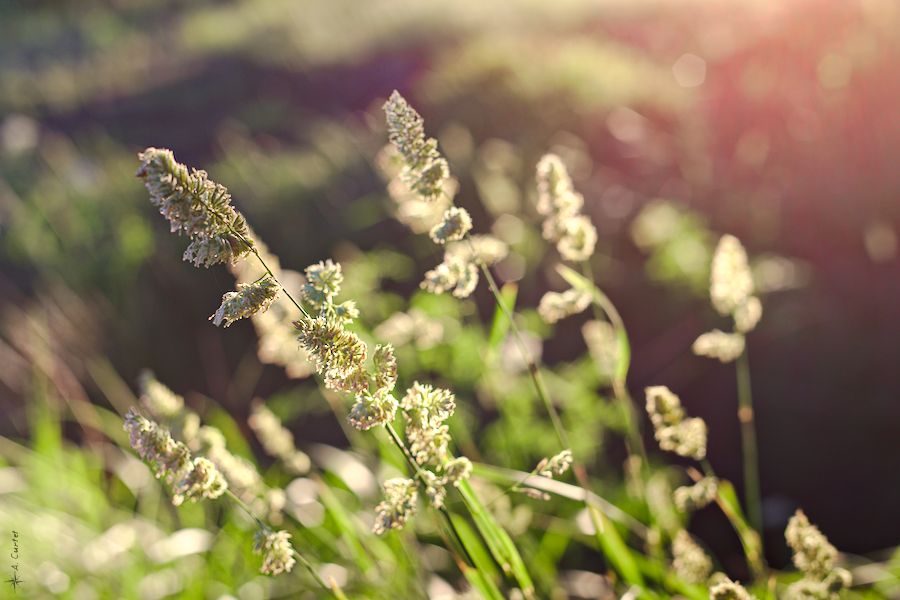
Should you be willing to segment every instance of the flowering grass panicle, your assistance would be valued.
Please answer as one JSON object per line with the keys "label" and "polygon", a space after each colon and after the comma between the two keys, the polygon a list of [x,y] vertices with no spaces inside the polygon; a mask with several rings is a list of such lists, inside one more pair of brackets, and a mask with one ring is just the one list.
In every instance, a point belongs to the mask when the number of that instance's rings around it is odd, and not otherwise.
{"label": "flowering grass panicle", "polygon": [[653,425],[655,430],[655,437],[659,444],[661,449],[673,452],[681,456],[701,460],[706,456],[707,429],[705,421],[699,418],[686,418],[678,397],[664,386],[651,386],[646,389],[646,409]]}
{"label": "flowering grass panicle", "polygon": [[566,449],[551,457],[542,458],[533,471],[541,476],[548,478],[558,477],[566,473],[573,463],[573,455],[570,449]]}
{"label": "flowering grass panicle", "polygon": [[574,215],[579,213],[584,203],[583,196],[575,191],[569,174],[561,159],[556,154],[546,154],[539,161],[536,167],[536,180],[538,193],[537,212],[546,217],[557,215]]}
{"label": "flowering grass panicle", "polygon": [[667,426],[676,425],[682,421],[685,414],[680,402],[680,398],[665,386],[651,386],[646,388],[645,392],[646,400],[646,410],[655,429]]}
{"label": "flowering grass panicle", "polygon": [[415,427],[430,427],[439,425],[451,416],[456,409],[455,396],[451,391],[440,388],[435,388],[429,384],[423,384],[416,381],[407,391],[402,401],[401,405],[410,424]]}
{"label": "flowering grass panicle", "polygon": [[421,288],[432,293],[440,294],[450,291],[456,298],[466,298],[472,294],[476,288],[479,280],[478,268],[476,264],[455,255],[445,253],[443,262],[433,269],[425,273],[424,278],[420,285]]}
{"label": "flowering grass panicle", "polygon": [[684,457],[700,460],[706,458],[707,428],[705,421],[700,418],[688,418],[677,425],[662,428],[656,431],[656,437],[662,450],[669,451]]}
{"label": "flowering grass panicle", "polygon": [[[840,591],[850,583],[850,579],[836,579],[833,581],[820,581],[804,578],[788,586],[782,597],[785,600],[837,600],[841,597]],[[842,569],[841,571],[849,577],[849,572]]]}
{"label": "flowering grass panicle", "polygon": [[701,584],[709,578],[713,567],[712,561],[705,551],[701,548],[687,531],[681,529],[674,537],[672,545],[673,560],[672,567],[676,574],[688,583]]}
{"label": "flowering grass panicle", "polygon": [[[303,352],[297,352],[297,343],[292,324],[296,317],[296,308],[285,292],[277,295],[265,312],[258,312],[250,316],[258,339],[257,354],[261,362],[282,367],[290,378],[301,379],[308,377],[312,372],[312,366],[305,358]],[[255,241],[256,251],[271,271],[278,282],[290,290],[301,290],[306,281],[299,272],[281,268],[279,258],[270,252],[264,243],[250,231]],[[250,283],[256,281],[259,275],[259,264],[251,261],[241,261],[228,266],[238,283]]]}
{"label": "flowering grass panicle", "polygon": [[377,390],[373,392],[366,391],[357,395],[348,417],[348,422],[357,429],[366,431],[377,426],[382,426],[392,422],[395,417],[398,405],[396,398],[387,390]]}
{"label": "flowering grass panicle", "polygon": [[455,412],[455,397],[451,391],[415,382],[408,390],[400,403],[406,422],[406,436],[410,443],[410,451],[418,464],[440,465],[447,459],[451,438],[448,427],[444,422]]}
{"label": "flowering grass panicle", "polygon": [[792,551],[794,565],[805,575],[802,579],[790,585],[785,592],[785,598],[792,600],[837,600],[841,591],[851,585],[852,577],[849,571],[836,566],[838,552],[819,529],[811,523],[802,510],[797,510],[789,521],[785,531],[785,539]]}
{"label": "flowering grass panicle", "polygon": [[266,275],[256,282],[245,284],[238,284],[238,290],[223,294],[221,305],[209,319],[217,326],[229,327],[232,323],[243,318],[247,318],[260,312],[265,312],[275,299],[282,287],[270,276]]}
{"label": "flowering grass panicle", "polygon": [[130,409],[126,415],[123,427],[129,433],[131,446],[137,452],[141,459],[149,465],[157,478],[163,478],[170,482],[190,467],[191,455],[186,445],[173,439],[169,432],[161,427],[154,421],[146,418],[134,409]]}
{"label": "flowering grass panicle", "polygon": [[561,293],[550,291],[544,294],[539,303],[538,312],[541,317],[546,323],[551,324],[555,323],[567,317],[581,313],[591,304],[591,294],[574,289],[570,289]]}
{"label": "flowering grass panicle", "polygon": [[358,394],[348,417],[350,424],[359,430],[367,430],[380,425],[386,425],[394,420],[398,406],[398,402],[392,393],[397,381],[397,363],[393,348],[390,344],[376,346],[373,355],[373,371],[369,384],[368,389]]}
{"label": "flowering grass panicle", "polygon": [[693,354],[716,359],[724,363],[734,362],[744,353],[746,344],[744,335],[754,329],[762,317],[762,302],[754,295],[754,284],[746,252],[737,237],[725,234],[719,241],[712,260],[710,280],[710,296],[713,307],[723,316],[731,316],[734,324],[734,331],[730,333],[715,329],[699,336],[692,345]]}
{"label": "flowering grass panicle", "polygon": [[433,508],[438,509],[443,508],[447,493],[446,481],[430,470],[423,469],[419,472],[419,476],[424,488],[425,495]]}
{"label": "flowering grass panicle", "polygon": [[310,470],[310,459],[306,454],[295,447],[293,434],[284,426],[279,418],[261,402],[257,401],[253,405],[251,414],[248,419],[248,423],[263,447],[266,453],[281,460],[286,467],[294,474],[304,474]]}
{"label": "flowering grass panicle", "polygon": [[785,531],[785,538],[793,553],[793,562],[798,569],[809,575],[817,577],[824,577],[834,568],[837,552],[836,548],[832,545],[816,526],[812,524],[802,510],[798,510],[790,519]]}
{"label": "flowering grass panicle", "polygon": [[323,316],[311,318],[302,318],[294,323],[299,333],[298,338],[301,348],[308,354],[328,388],[337,391],[345,391],[360,392],[365,390],[368,384],[364,376],[365,363],[368,352],[366,345],[357,335],[344,329],[343,324]]}
{"label": "flowering grass panicle", "polygon": [[124,429],[129,432],[131,445],[138,453],[141,458],[150,465],[156,477],[164,479],[173,487],[173,505],[180,505],[187,499],[195,501],[201,498],[214,499],[222,495],[227,490],[227,482],[212,462],[205,458],[193,458],[190,451],[186,445],[173,439],[169,433],[155,422],[144,417],[131,408],[124,419]]}
{"label": "flowering grass panicle", "polygon": [[373,354],[373,383],[376,390],[389,392],[393,390],[396,385],[398,377],[398,366],[393,346],[390,344],[379,345],[375,347]]}
{"label": "flowering grass panicle", "polygon": [[470,477],[473,469],[473,465],[469,459],[465,457],[458,457],[444,463],[442,470],[445,481],[457,487],[464,481]]}
{"label": "flowering grass panicle", "polygon": [[503,241],[492,235],[486,234],[470,234],[466,241],[451,242],[447,244],[445,252],[448,256],[456,257],[468,263],[480,263],[486,266],[491,266],[507,257],[509,253],[509,246]]}
{"label": "flowering grass panicle", "polygon": [[242,498],[255,496],[263,491],[262,479],[254,464],[245,458],[232,454],[223,444],[210,447],[207,451],[207,456],[216,466],[225,478],[229,488]]}
{"label": "flowering grass panicle", "polygon": [[701,334],[695,341],[692,346],[692,350],[695,355],[718,359],[721,363],[727,363],[735,361],[743,352],[745,348],[745,339],[743,334],[739,333],[728,333],[715,328],[714,330]]}
{"label": "flowering grass panicle", "polygon": [[182,504],[186,500],[196,501],[201,498],[214,499],[224,494],[228,487],[226,479],[213,462],[203,456],[192,459],[191,468],[185,471],[181,478],[176,481],[173,486],[173,504],[177,506]]}
{"label": "flowering grass panicle", "polygon": [[733,316],[736,331],[743,333],[747,333],[753,330],[761,319],[763,310],[761,301],[756,296],[752,296],[735,309]]}
{"label": "flowering grass panicle", "polygon": [[680,511],[685,512],[697,510],[702,508],[714,501],[718,492],[718,481],[716,477],[707,476],[698,481],[694,484],[689,486],[682,486],[675,489],[673,495],[673,500],[676,506]]}
{"label": "flowering grass panicle", "polygon": [[373,330],[373,334],[379,339],[385,340],[396,346],[410,344],[419,350],[426,350],[434,347],[444,339],[445,329],[443,322],[439,319],[433,318],[420,309],[413,308],[405,312],[401,311],[395,312]]}
{"label": "flowering grass panicle", "polygon": [[[163,422],[182,439],[190,452],[202,454],[213,463],[224,478],[228,488],[245,499],[251,499],[263,490],[261,477],[255,467],[250,461],[234,455],[227,450],[225,437],[219,429],[206,425],[200,426],[200,416],[185,407],[183,398],[156,379],[148,370],[140,376],[141,404],[153,418]],[[205,465],[201,465],[199,472],[203,472]]]}
{"label": "flowering grass panicle", "polygon": [[711,268],[710,291],[710,296],[713,307],[723,316],[729,316],[750,298],[754,289],[752,274],[749,267],[746,251],[741,243],[736,237],[726,234],[720,240],[714,252]]}
{"label": "flowering grass panicle", "polygon": [[184,410],[184,401],[183,397],[175,393],[169,388],[157,380],[151,372],[143,371],[139,378],[139,385],[141,390],[140,403],[149,412],[152,417],[158,420],[173,420],[182,415]]}
{"label": "flowering grass panicle", "polygon": [[403,158],[404,165],[400,177],[414,192],[426,199],[433,199],[440,195],[445,181],[449,176],[449,169],[446,161],[437,149],[437,141],[433,138],[426,138],[423,119],[398,92],[394,91],[383,106],[386,116],[389,139]]}
{"label": "flowering grass panicle", "polygon": [[231,198],[226,188],[209,180],[205,171],[190,169],[175,161],[173,153],[166,149],[148,148],[139,154],[140,165],[136,174],[143,179],[152,203],[169,222],[171,232],[187,235],[191,240],[183,259],[195,265],[208,267],[216,264],[233,262],[251,251],[252,244],[246,222],[241,214],[236,211],[231,204]]}
{"label": "flowering grass panicle", "polygon": [[291,571],[295,564],[294,551],[290,541],[291,534],[286,531],[271,531],[259,530],[256,534],[254,542],[254,553],[262,555],[263,561],[260,571],[264,574],[275,575]]}
{"label": "flowering grass panicle", "polygon": [[393,214],[396,219],[417,234],[427,233],[440,222],[445,212],[452,204],[459,187],[457,180],[451,176],[444,180],[440,193],[436,197],[424,198],[410,188],[401,176],[404,166],[404,159],[397,149],[389,142],[378,155],[375,162],[377,168],[387,183],[387,192],[393,203]]}
{"label": "flowering grass panicle", "polygon": [[743,586],[720,573],[713,575],[710,581],[710,600],[756,600],[756,597],[750,594]]}
{"label": "flowering grass panicle", "polygon": [[562,220],[558,225],[560,232],[557,243],[557,250],[564,259],[573,262],[584,261],[589,259],[594,253],[598,237],[596,229],[586,215],[576,215]]}
{"label": "flowering grass panicle", "polygon": [[543,233],[544,238],[557,244],[557,249],[564,260],[575,262],[587,260],[593,255],[597,239],[597,232],[590,219],[581,213],[584,202],[583,196],[574,190],[571,179],[565,166],[559,157],[553,154],[546,154],[538,163],[536,169],[536,179],[538,191],[537,211],[544,216]]}
{"label": "flowering grass panicle", "polygon": [[376,506],[376,517],[373,527],[373,532],[380,535],[392,529],[401,529],[417,511],[416,494],[417,486],[415,480],[403,478],[394,478],[386,481],[382,484],[385,499]]}
{"label": "flowering grass panicle", "polygon": [[343,281],[342,269],[340,263],[334,263],[331,259],[307,266],[305,270],[306,282],[302,289],[303,299],[319,313],[326,308],[340,292]]}
{"label": "flowering grass panicle", "polygon": [[[446,198],[444,192],[450,177],[447,163],[437,150],[437,140],[425,137],[423,119],[396,90],[384,106],[388,126],[389,138],[399,156],[402,164],[399,179],[421,198],[428,201],[438,198]],[[432,293],[439,294],[450,292],[457,298],[466,298],[474,292],[479,280],[479,264],[490,265],[490,261],[482,260],[474,243],[470,243],[468,251],[451,250],[446,247],[442,262],[426,273],[420,287]],[[465,209],[453,206],[451,194],[446,208],[443,212],[441,219],[430,228],[430,237],[437,244],[446,246],[454,242],[458,243],[468,237],[473,225],[471,217]],[[496,246],[491,249],[495,255],[499,251]]]}
{"label": "flowering grass panicle", "polygon": [[471,217],[465,209],[456,206],[452,206],[446,210],[443,216],[442,221],[433,227],[430,232],[430,237],[436,244],[443,245],[449,242],[461,241],[471,229],[473,225]]}

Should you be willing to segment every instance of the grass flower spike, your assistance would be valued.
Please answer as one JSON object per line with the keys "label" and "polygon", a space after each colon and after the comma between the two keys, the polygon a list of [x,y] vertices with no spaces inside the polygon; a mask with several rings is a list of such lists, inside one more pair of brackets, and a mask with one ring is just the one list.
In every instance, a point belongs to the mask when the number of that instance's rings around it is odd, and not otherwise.
{"label": "grass flower spike", "polygon": [[718,359],[721,363],[727,363],[735,361],[744,351],[745,347],[745,339],[743,335],[739,333],[728,333],[715,328],[714,330],[700,335],[695,341],[692,346],[692,350],[695,355]]}
{"label": "grass flower spike", "polygon": [[467,457],[459,457],[446,462],[443,466],[443,474],[445,481],[458,487],[464,481],[469,478],[474,467]]}
{"label": "grass flower spike", "polygon": [[557,249],[564,260],[574,262],[585,261],[593,255],[597,239],[597,232],[590,219],[580,213],[584,203],[583,197],[574,190],[571,179],[565,166],[559,157],[553,154],[546,154],[538,163],[536,170],[536,179],[538,191],[537,211],[544,216],[543,233],[544,238],[557,244]]}
{"label": "grass flower spike", "polygon": [[293,434],[284,426],[279,418],[261,402],[257,401],[253,404],[251,415],[248,420],[249,425],[256,435],[267,454],[281,460],[291,473],[298,475],[308,473],[310,466],[310,458],[303,452],[296,448]]}
{"label": "grass flower spike", "polygon": [[683,486],[676,489],[673,494],[673,500],[677,508],[683,512],[687,512],[700,509],[706,506],[716,499],[718,488],[718,480],[714,477],[707,476],[690,486]]}
{"label": "grass flower spike", "polygon": [[203,457],[193,458],[191,466],[173,486],[173,504],[177,506],[183,503],[187,498],[194,502],[201,498],[214,499],[222,495],[228,489],[228,485],[224,477],[213,462]]}
{"label": "grass flower spike", "polygon": [[680,530],[676,535],[672,544],[672,550],[674,559],[672,565],[673,569],[679,577],[690,583],[699,584],[705,582],[710,575],[713,567],[711,559],[686,530]]}
{"label": "grass flower spike", "polygon": [[841,591],[851,585],[852,579],[850,572],[845,569],[836,567],[837,550],[820,530],[810,522],[802,510],[798,510],[789,521],[785,531],[786,542],[793,552],[793,561],[795,566],[804,573],[804,578],[790,585],[786,590],[785,597],[789,600],[837,600]]}
{"label": "grass flower spike", "polygon": [[811,523],[802,510],[798,510],[790,519],[785,532],[785,538],[793,553],[793,562],[798,569],[809,575],[816,577],[824,577],[833,569],[837,555],[837,550],[827,539],[816,526]]}
{"label": "grass flower spike", "polygon": [[395,397],[388,391],[380,390],[373,393],[365,392],[357,396],[348,416],[349,423],[358,430],[367,430],[377,426],[382,426],[392,422],[395,417],[398,403]]}
{"label": "grass flower spike", "polygon": [[735,309],[733,316],[736,330],[741,333],[747,333],[753,330],[761,319],[763,310],[761,302],[758,297],[752,296]]}
{"label": "grass flower spike", "polygon": [[127,414],[124,423],[124,428],[130,435],[131,446],[136,450],[141,458],[150,465],[156,477],[164,479],[173,487],[173,505],[180,505],[187,499],[195,501],[201,498],[214,499],[222,495],[227,490],[227,482],[212,462],[204,458],[193,458],[190,451],[185,444],[174,440],[168,432],[157,424],[131,409]]}
{"label": "grass flower spike", "polygon": [[551,324],[555,323],[567,317],[583,312],[591,304],[591,297],[588,293],[573,289],[569,289],[562,293],[554,292],[546,292],[540,301],[538,308],[538,312],[541,317],[546,323]]}
{"label": "grass flower spike", "polygon": [[681,456],[702,460],[706,455],[707,429],[706,424],[701,418],[686,418],[678,397],[664,386],[654,386],[646,388],[646,409],[654,426],[656,438],[662,450],[673,452]]}
{"label": "grass flower spike", "polygon": [[361,392],[365,390],[368,385],[364,375],[364,366],[368,351],[364,342],[355,334],[344,329],[342,324],[324,316],[312,318],[304,318],[294,323],[299,332],[298,339],[301,346],[307,353],[324,379],[327,388],[337,391]]}
{"label": "grass flower spike", "polygon": [[209,180],[205,171],[193,169],[189,171],[185,165],[175,161],[173,153],[166,149],[149,148],[139,154],[140,166],[137,171],[137,176],[143,178],[152,203],[169,222],[172,233],[185,234],[192,240],[184,253],[184,260],[198,266],[208,267],[216,264],[233,262],[248,253],[252,247],[246,222],[230,203],[231,198],[226,188]]}
{"label": "grass flower spike", "polygon": [[541,476],[548,478],[559,477],[569,470],[573,461],[572,451],[567,449],[549,458],[543,458],[535,468],[534,472]]}
{"label": "grass flower spike", "polygon": [[738,583],[733,581],[721,574],[715,574],[711,582],[710,593],[710,600],[756,600],[756,597],[750,594],[743,586]]}
{"label": "grass flower spike", "polygon": [[464,209],[459,207],[453,206],[446,211],[441,222],[431,229],[430,234],[431,239],[437,244],[443,245],[449,242],[460,241],[472,229],[472,219],[468,212]]}
{"label": "grass flower spike", "polygon": [[750,298],[754,289],[752,276],[749,266],[746,252],[740,241],[732,235],[724,235],[720,240],[714,254],[711,269],[710,298],[715,309],[723,316],[729,316]]}
{"label": "grass flower spike", "polygon": [[238,284],[238,290],[227,293],[223,295],[221,306],[210,318],[216,326],[221,326],[224,322],[224,327],[228,327],[234,322],[243,318],[247,318],[260,312],[265,312],[272,303],[281,289],[278,283],[271,277],[267,275],[258,281],[250,284]]}
{"label": "grass flower spike", "polygon": [[184,408],[184,400],[181,396],[176,394],[169,388],[157,380],[148,370],[141,374],[139,381],[141,390],[141,404],[154,418],[164,420],[172,420],[182,415]]}
{"label": "grass flower spike", "polygon": [[412,191],[426,199],[433,199],[439,196],[449,175],[449,169],[446,161],[437,150],[437,141],[433,138],[426,138],[423,119],[398,92],[394,91],[384,106],[390,140],[402,157],[404,165],[400,175],[402,181],[406,183]]}
{"label": "grass flower spike", "polygon": [[[437,150],[437,140],[425,137],[423,119],[396,90],[384,105],[390,141],[403,164],[398,179],[423,200],[429,202],[447,196],[446,189],[450,179],[447,163]],[[432,293],[439,294],[450,292],[457,298],[466,298],[474,292],[479,280],[479,264],[487,265],[494,261],[483,260],[481,253],[470,237],[467,251],[446,247],[442,263],[426,273],[420,287]],[[438,246],[458,243],[468,237],[473,225],[471,217],[465,209],[453,206],[451,198],[439,222],[433,225],[429,232],[431,238]],[[495,246],[492,253],[500,254]],[[455,191],[455,184],[450,187]],[[505,256],[505,245],[502,251]]]}
{"label": "grass flower spike", "polygon": [[673,426],[679,424],[683,419],[685,414],[680,402],[680,398],[664,386],[651,386],[646,388],[645,392],[646,398],[646,409],[654,428],[659,429],[668,426]]}
{"label": "grass flower spike", "polygon": [[329,259],[309,266],[305,269],[306,283],[303,287],[302,292],[304,300],[318,312],[322,311],[327,305],[331,304],[334,298],[340,293],[343,276],[341,265]]}
{"label": "grass flower spike", "polygon": [[254,552],[263,556],[263,563],[260,570],[263,574],[274,575],[291,571],[296,562],[294,558],[294,550],[290,542],[291,534],[285,531],[272,532],[261,530],[257,532],[254,544]]}
{"label": "grass flower spike", "polygon": [[377,534],[382,534],[389,530],[403,528],[406,523],[416,512],[416,482],[410,479],[400,478],[388,479],[383,484],[384,500],[376,506],[376,519],[372,531]]}
{"label": "grass flower spike", "polygon": [[184,444],[173,439],[169,433],[155,422],[141,415],[132,408],[127,414],[124,421],[124,429],[129,433],[131,446],[138,454],[151,468],[157,478],[163,478],[171,482],[183,472],[189,468],[191,457],[189,449]]}
{"label": "grass flower spike", "polygon": [[420,287],[432,293],[439,294],[451,291],[453,296],[460,298],[466,298],[473,293],[479,280],[478,268],[474,262],[463,259],[456,255],[445,253],[444,261],[434,269],[426,272]]}

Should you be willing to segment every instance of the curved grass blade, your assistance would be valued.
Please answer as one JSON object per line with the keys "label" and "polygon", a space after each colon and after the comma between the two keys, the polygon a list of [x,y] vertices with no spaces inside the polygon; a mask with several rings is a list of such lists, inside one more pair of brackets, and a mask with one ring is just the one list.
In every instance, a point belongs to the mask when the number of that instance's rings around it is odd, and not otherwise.
{"label": "curved grass blade", "polygon": [[591,295],[595,304],[600,307],[610,320],[616,332],[617,346],[617,358],[614,373],[614,381],[625,383],[630,364],[631,349],[626,330],[618,314],[609,298],[589,280],[572,269],[564,265],[557,265],[557,271],[573,288]]}
{"label": "curved grass blade", "polygon": [[449,517],[458,536],[468,555],[474,564],[474,568],[460,562],[459,566],[469,583],[484,597],[490,599],[500,599],[504,597],[495,582],[499,575],[490,555],[481,540],[468,523],[462,516],[450,513]]}
{"label": "curved grass blade", "polygon": [[478,498],[471,486],[470,481],[462,481],[458,488],[472,516],[479,531],[484,538],[494,558],[506,574],[514,577],[526,598],[534,598],[534,584],[522,558],[509,535],[497,522]]}

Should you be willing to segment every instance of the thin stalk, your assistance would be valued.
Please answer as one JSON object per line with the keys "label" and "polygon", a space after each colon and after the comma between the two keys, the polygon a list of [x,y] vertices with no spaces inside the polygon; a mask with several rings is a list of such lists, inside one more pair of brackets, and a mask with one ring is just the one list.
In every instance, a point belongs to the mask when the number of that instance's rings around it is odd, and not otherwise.
{"label": "thin stalk", "polygon": [[[764,581],[767,575],[767,568],[762,554],[761,539],[756,531],[746,522],[741,514],[739,505],[733,507],[731,502],[721,492],[721,487],[716,494],[715,500],[716,504],[731,524],[739,538],[750,570],[755,580]],[[700,463],[703,471],[702,475],[695,468],[688,468],[688,474],[695,482],[699,482],[703,476],[714,478],[719,481],[719,485],[728,484],[733,493],[733,487],[725,481],[718,478],[710,462],[704,458]],[[732,502],[737,502],[736,496]]]}
{"label": "thin stalk", "polygon": [[752,401],[751,382],[748,352],[746,348],[736,361],[736,366],[738,401],[738,419],[740,423],[743,458],[743,470],[745,490],[745,499],[749,521],[757,532],[762,533],[762,515],[757,446],[754,413]]}
{"label": "thin stalk", "polygon": [[[295,305],[305,317],[310,318],[308,313],[291,295],[278,280],[278,279],[259,253],[256,247],[248,239],[226,222],[219,220],[226,228],[229,232],[236,236],[256,257],[261,265],[272,278],[278,283],[286,297]],[[213,218],[217,218],[216,214],[206,202],[198,198],[198,201],[207,209],[207,213],[213,216]]]}
{"label": "thin stalk", "polygon": [[[617,376],[613,376],[612,381],[613,394],[626,420],[626,449],[630,457],[639,456],[642,465],[647,465],[647,456],[646,451],[638,424],[640,423],[631,397],[627,389],[626,382]],[[624,322],[615,306],[605,294],[599,294],[594,296],[596,301],[591,303],[596,320],[602,320],[601,308],[615,329],[623,333],[626,332]],[[582,272],[595,288],[599,290],[595,282],[592,268],[589,261],[582,261]]]}
{"label": "thin stalk", "polygon": [[[311,563],[301,554],[292,548],[293,555],[310,574],[317,583],[324,589],[331,592],[338,600],[344,600],[345,596],[340,589],[333,586],[329,586],[318,574]],[[226,495],[228,496],[252,518],[260,529],[266,531],[271,531],[271,528],[254,514],[246,503],[229,489],[226,489]]]}
{"label": "thin stalk", "polygon": [[[396,431],[391,423],[386,423],[385,428],[389,434],[393,442],[402,453],[418,479],[425,483],[424,475],[419,465]],[[473,566],[475,564],[465,547],[460,536],[453,523],[446,508],[442,506],[438,511],[442,516],[448,529],[452,532],[457,546],[461,549],[465,556],[468,565]]]}
{"label": "thin stalk", "polygon": [[[523,358],[526,362],[529,373],[537,393],[543,404],[549,416],[559,442],[563,448],[571,449],[571,444],[558,412],[550,399],[548,391],[539,367],[525,344],[520,330],[510,308],[506,306],[495,279],[483,261],[477,260],[480,268],[499,307],[509,322],[515,342]],[[572,470],[583,492],[583,500],[587,508],[593,527],[598,535],[604,531],[603,524],[596,507],[591,500],[589,489],[589,483],[586,470],[577,458],[573,460]],[[477,256],[476,250],[470,236],[466,235],[466,239],[473,256]]]}

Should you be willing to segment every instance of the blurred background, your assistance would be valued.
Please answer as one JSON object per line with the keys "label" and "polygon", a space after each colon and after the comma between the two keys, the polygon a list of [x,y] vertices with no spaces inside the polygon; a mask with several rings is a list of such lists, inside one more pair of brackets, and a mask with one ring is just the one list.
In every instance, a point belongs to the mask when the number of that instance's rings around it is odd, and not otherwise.
{"label": "blurred background", "polygon": [[[710,426],[710,457],[715,469],[741,487],[734,369],[689,353],[697,334],[722,324],[708,304],[708,264],[719,234],[735,233],[749,250],[766,311],[760,326],[749,338],[769,560],[780,566],[788,561],[781,535],[788,516],[801,504],[839,549],[874,556],[900,543],[900,136],[900,4],[892,0],[750,0],[557,0],[423,2],[400,0],[84,0],[78,3],[0,0],[0,431],[4,464],[18,460],[25,447],[93,447],[79,468],[102,483],[103,437],[85,423],[94,407],[126,406],[145,367],[198,408],[213,402],[243,426],[253,397],[264,397],[289,422],[299,447],[348,444],[313,384],[257,360],[254,329],[246,323],[223,332],[206,321],[234,280],[224,269],[198,270],[179,260],[185,241],[170,235],[135,176],[137,152],[148,146],[166,147],[231,190],[237,206],[285,267],[296,269],[330,256],[345,263],[348,297],[358,298],[366,327],[375,328],[396,314],[416,310],[441,328],[437,340],[409,340],[407,367],[449,381],[469,403],[463,418],[482,452],[496,463],[527,469],[538,449],[513,412],[497,407],[479,382],[478,357],[471,352],[494,305],[485,288],[465,303],[416,292],[421,275],[441,259],[431,242],[397,222],[375,160],[386,139],[380,104],[397,88],[420,110],[461,184],[457,202],[473,214],[476,232],[492,232],[510,245],[510,255],[496,267],[499,279],[520,285],[518,304],[535,336],[544,338],[543,359],[561,376],[582,371],[581,317],[561,322],[553,336],[532,312],[544,290],[564,288],[553,267],[558,260],[540,238],[534,202],[533,166],[552,149],[566,160],[600,235],[594,269],[599,284],[619,307],[632,338],[633,362],[628,385],[637,399],[646,385],[667,384]],[[623,451],[613,409],[586,390],[566,408],[614,497]],[[700,513],[693,529],[721,555],[739,561],[739,546],[717,514]],[[0,480],[0,505],[24,486],[7,468]]]}

